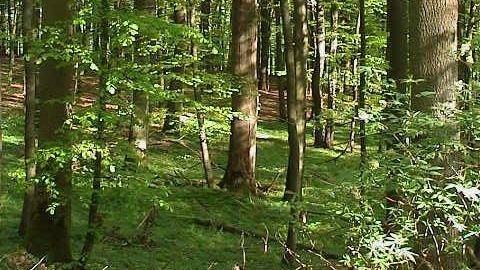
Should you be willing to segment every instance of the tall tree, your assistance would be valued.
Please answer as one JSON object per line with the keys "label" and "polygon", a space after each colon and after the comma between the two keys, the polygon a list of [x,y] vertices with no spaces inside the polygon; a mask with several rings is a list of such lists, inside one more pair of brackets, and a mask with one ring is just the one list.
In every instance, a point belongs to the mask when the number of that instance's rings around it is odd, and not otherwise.
{"label": "tall tree", "polygon": [[[52,180],[58,193],[55,199],[51,198],[46,182],[41,182],[35,185],[31,209],[32,213],[27,226],[25,239],[27,251],[38,256],[48,255],[49,262],[69,262],[72,258],[70,240],[71,208],[70,196],[71,186],[71,173],[69,161],[53,158],[49,158],[40,169],[41,173]],[[40,111],[38,139],[40,148],[46,151],[52,150],[56,147],[69,147],[62,127],[67,117],[67,106],[66,102],[71,95],[73,76],[73,69],[72,65],[53,58],[48,58],[41,64],[39,77],[39,107]],[[43,23],[47,26],[55,26],[72,18],[69,0],[46,0],[42,2],[43,14]],[[47,211],[53,203],[57,204],[52,215]],[[68,28],[65,33],[71,33]]]}
{"label": "tall tree", "polygon": [[[307,4],[306,0],[294,0],[294,39],[295,45],[293,48],[293,66],[291,62],[292,58],[292,52],[285,56],[289,59],[291,68],[286,70],[295,73],[290,79],[294,79],[294,83],[290,84],[287,97],[288,101],[289,127],[288,129],[289,135],[289,159],[287,173],[287,179],[284,199],[294,202],[301,201],[304,170],[304,160],[306,145],[305,128],[306,130],[306,114],[305,107],[307,84],[307,77],[308,37]],[[296,250],[296,224],[298,221],[298,210],[296,205],[292,203],[291,210],[292,216],[289,225],[284,259],[289,265],[293,263]],[[291,29],[285,28],[289,26],[288,11],[288,1],[281,1],[282,13],[284,20],[284,35],[290,35]],[[293,40],[285,36],[285,44]],[[289,45],[290,48],[285,50],[291,50],[293,45]]]}
{"label": "tall tree", "polygon": [[256,56],[257,52],[257,9],[255,0],[233,0],[231,17],[232,37],[230,65],[231,65],[231,72],[239,79],[240,89],[232,95],[232,108],[234,112],[242,114],[235,116],[231,123],[231,130],[227,168],[223,179],[220,186],[225,187],[230,191],[256,193],[255,174],[256,152],[257,105],[258,96]]}
{"label": "tall tree", "polygon": [[[167,102],[167,110],[163,128],[163,132],[171,132],[175,131],[178,127],[180,122],[179,115],[182,108],[182,103],[176,99],[172,99]],[[186,10],[184,5],[180,5],[175,7],[174,11],[173,18],[174,23],[179,24],[185,25],[187,22]],[[183,85],[181,81],[177,79],[173,79],[170,83],[169,88],[173,95],[179,94],[182,90]],[[186,43],[181,43],[175,47],[175,55],[180,55],[189,49]],[[184,68],[180,66],[173,67],[173,72],[180,73],[184,71]]]}
{"label": "tall tree", "polygon": [[[458,6],[458,0],[412,0],[409,7],[410,19],[410,67],[413,78],[419,81],[412,86],[411,101],[411,109],[415,111],[433,115],[439,121],[446,123],[442,128],[432,131],[431,135],[439,139],[456,140],[457,132],[454,123],[450,122],[456,107],[456,83],[458,79],[458,66],[456,61]],[[434,269],[458,269],[460,260],[454,255],[450,254],[446,256],[438,251],[430,250],[426,259],[434,264]],[[454,175],[451,169],[454,165],[452,156],[439,156],[436,161],[445,167],[444,174],[439,181]],[[419,269],[431,269],[426,264],[420,264]]]}
{"label": "tall tree", "polygon": [[281,16],[280,4],[276,4],[274,9],[276,30],[275,33],[275,68],[277,79],[278,79],[277,84],[278,97],[279,101],[278,103],[279,109],[279,115],[280,119],[285,120],[288,118],[287,114],[285,98],[285,94],[286,82],[282,78],[285,76],[280,76],[281,72],[285,71],[285,59],[283,51],[283,42]]}
{"label": "tall tree", "polygon": [[[410,4],[410,50],[411,72],[414,78],[421,80],[413,85],[412,94],[412,110],[431,112],[435,111],[438,115],[445,114],[443,109],[452,110],[456,107],[455,83],[458,77],[458,73],[455,55],[456,49],[458,6],[458,0],[413,0]],[[421,94],[426,91],[433,93],[432,95]]]}
{"label": "tall tree", "polygon": [[314,123],[314,147],[321,147],[323,136],[323,129],[321,116],[323,105],[323,85],[321,81],[324,75],[326,54],[326,46],[324,18],[324,8],[323,3],[319,0],[317,0],[314,14],[316,27],[315,28],[315,55],[314,68],[312,78],[313,113]]}
{"label": "tall tree", "polygon": [[405,0],[387,0],[387,29],[388,33],[387,40],[387,60],[389,64],[388,69],[388,78],[395,84],[395,90],[401,93],[405,93],[406,89],[406,84],[404,81],[408,76],[408,34],[409,30],[408,7],[408,2]]}
{"label": "tall tree", "polygon": [[[147,92],[139,89],[140,90],[134,90],[133,95],[133,113],[131,117],[131,124],[130,128],[129,141],[134,144],[139,158],[143,159],[148,146],[149,120],[148,122],[149,112],[149,97]],[[139,12],[145,16],[156,16],[156,0],[134,0],[134,8]],[[144,62],[147,60],[137,54],[137,61]]]}
{"label": "tall tree", "polygon": [[[25,60],[24,71],[24,91],[25,95],[24,102],[25,118],[24,139],[25,177],[26,183],[31,183],[32,180],[36,173],[36,164],[34,158],[36,134],[35,125],[35,108],[36,66],[33,57],[30,53],[31,44],[35,37],[33,24],[34,20],[34,16],[35,0],[23,0],[23,32],[25,36],[24,47]],[[29,187],[26,192],[22,211],[21,222],[19,228],[19,235],[24,236],[26,224],[30,215],[30,210],[33,193],[33,188]]]}
{"label": "tall tree", "polygon": [[337,56],[338,42],[339,12],[339,8],[337,0],[332,0],[330,14],[330,20],[332,35],[330,43],[330,50],[328,68],[328,82],[327,105],[328,111],[326,115],[326,123],[325,127],[323,143],[322,142],[324,148],[331,148],[333,144],[334,136],[334,118],[333,116],[335,108],[335,103],[337,88],[338,67]]}
{"label": "tall tree", "polygon": [[96,145],[92,184],[92,192],[90,202],[88,220],[88,226],[86,235],[79,262],[82,269],[86,269],[86,264],[91,253],[97,236],[97,232],[99,225],[98,210],[100,202],[101,183],[103,174],[103,167],[102,163],[104,158],[103,149],[105,149],[105,140],[104,136],[105,126],[105,116],[106,106],[105,97],[107,90],[108,71],[110,70],[109,61],[109,40],[110,36],[109,29],[109,19],[108,15],[110,11],[110,5],[108,0],[101,0],[99,9],[100,25],[100,49],[98,52],[98,61],[101,67],[96,105],[96,124],[95,126],[97,130],[95,135]]}
{"label": "tall tree", "polygon": [[[360,66],[363,67],[360,73],[360,81],[358,91],[358,107],[357,114],[361,110],[365,110],[365,104],[367,80],[365,67],[366,65],[366,39],[365,16],[365,0],[359,0],[359,21],[360,43]],[[367,152],[366,137],[366,123],[367,119],[363,119],[362,117],[358,117],[360,121],[359,134],[360,138],[361,156],[361,161],[362,165],[365,165]]]}
{"label": "tall tree", "polygon": [[269,91],[269,70],[270,48],[271,27],[272,13],[272,5],[271,0],[260,0],[260,38],[260,48],[259,75],[258,73],[259,81],[259,89],[265,91]]}
{"label": "tall tree", "polygon": [[[201,104],[203,91],[194,83],[193,87],[194,95],[194,99],[197,104],[196,107],[196,113],[198,129],[198,134],[200,145],[200,151],[204,172],[206,183],[209,188],[213,188],[214,184],[214,177],[210,157],[208,145],[207,131],[205,125],[205,114],[201,107]],[[198,49],[196,44],[194,40],[192,40],[190,50],[193,58],[192,77],[197,76],[198,68],[197,62],[198,60]],[[196,14],[196,0],[189,0],[189,26],[193,28],[197,27]],[[207,30],[208,32],[208,27],[204,26]]]}
{"label": "tall tree", "polygon": [[[385,144],[380,147],[392,148],[398,141],[400,135],[394,131],[396,118],[401,116],[398,106],[394,105],[397,94],[406,94],[407,88],[405,81],[408,76],[408,35],[409,29],[408,4],[408,0],[387,0],[387,52],[386,56],[388,63],[388,78],[393,85],[387,94],[386,98],[390,103],[386,110],[385,126],[391,129],[386,132]],[[394,217],[391,210],[397,207],[396,203],[398,199],[397,191],[395,189],[396,184],[388,178],[386,190],[386,231],[390,231],[395,226]]]}

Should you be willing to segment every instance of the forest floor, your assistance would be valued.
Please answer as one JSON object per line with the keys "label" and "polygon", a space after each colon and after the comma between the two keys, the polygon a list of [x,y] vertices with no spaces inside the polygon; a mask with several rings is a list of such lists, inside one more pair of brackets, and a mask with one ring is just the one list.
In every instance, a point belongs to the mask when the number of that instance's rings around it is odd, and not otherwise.
{"label": "forest floor", "polygon": [[[289,217],[289,206],[281,201],[288,154],[286,124],[276,119],[277,102],[275,93],[262,93],[261,98],[262,107],[258,129],[257,177],[259,184],[269,189],[258,197],[241,197],[219,189],[209,189],[203,186],[203,169],[197,153],[198,145],[196,136],[180,138],[163,137],[149,149],[146,168],[138,171],[119,170],[119,174],[125,175],[124,180],[111,187],[105,186],[102,192],[100,210],[102,224],[88,269],[176,269],[231,269],[236,264],[242,264],[245,258],[246,269],[261,270],[281,269],[283,250],[282,242],[286,237],[287,224]],[[299,240],[303,246],[314,248],[300,250],[301,263],[305,265],[305,269],[344,269],[336,266],[338,260],[329,260],[334,264],[329,266],[323,257],[315,253],[319,251],[342,258],[345,248],[345,232],[350,225],[338,215],[353,196],[340,187],[357,182],[358,166],[358,153],[342,153],[346,143],[346,130],[339,129],[336,138],[339,144],[332,150],[317,149],[312,147],[312,139],[309,135],[305,171],[304,208],[309,213],[307,225],[301,228]],[[23,198],[22,170],[23,166],[23,109],[21,67],[17,65],[12,88],[7,91],[5,85],[6,68],[4,64],[1,70],[3,101],[3,124],[4,162],[2,182],[0,182],[0,269],[14,269],[13,265],[23,265],[18,260],[18,254],[22,254],[21,241],[17,233]],[[90,189],[87,185],[76,184],[74,188],[72,228],[72,240],[74,255],[78,257],[85,235]],[[228,147],[228,136],[210,145],[212,159],[215,164],[215,177],[217,181],[223,176]],[[151,215],[155,201],[160,206],[155,216]]]}

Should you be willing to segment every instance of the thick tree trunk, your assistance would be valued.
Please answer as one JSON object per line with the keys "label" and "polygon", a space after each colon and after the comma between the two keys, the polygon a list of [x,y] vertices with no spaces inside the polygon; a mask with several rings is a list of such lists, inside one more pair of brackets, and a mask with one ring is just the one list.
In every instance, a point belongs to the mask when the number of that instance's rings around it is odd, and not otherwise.
{"label": "thick tree trunk", "polygon": [[[450,141],[458,140],[456,125],[450,120],[455,116],[456,102],[456,83],[458,79],[458,67],[456,59],[457,38],[458,0],[412,0],[410,4],[410,49],[411,73],[414,80],[422,80],[412,86],[412,94],[411,106],[413,111],[429,113],[446,124],[441,130],[430,131],[429,136],[435,136],[439,139],[444,139]],[[440,252],[441,258],[438,258],[436,250],[431,250],[425,259],[431,262],[436,269],[458,269],[460,261],[459,254]],[[454,175],[450,167],[456,167],[455,157],[449,156],[438,157],[437,162],[445,167],[443,180]],[[452,230],[452,234],[446,238],[451,239],[455,233]],[[420,264],[419,269],[425,269]],[[426,96],[425,92],[432,93]]]}
{"label": "thick tree trunk", "polygon": [[[52,202],[45,183],[35,184],[32,206],[32,214],[29,220],[25,238],[27,251],[38,256],[43,256],[47,254],[49,263],[71,261],[70,235],[71,213],[71,196],[70,165],[68,161],[60,167],[59,160],[52,159],[47,162],[47,167],[40,168],[41,172],[52,177],[58,194],[55,200],[57,204],[53,216],[46,211]],[[67,63],[63,63],[53,59],[48,59],[41,64],[39,92],[40,106],[39,148],[48,149],[55,146],[69,147],[65,136],[61,129],[67,117],[67,107],[65,102],[71,95],[73,79],[73,67]],[[45,25],[52,25],[67,20],[71,18],[68,0],[44,0],[43,5],[43,21]]]}
{"label": "thick tree trunk", "polygon": [[232,4],[232,27],[231,68],[232,72],[240,81],[240,87],[239,92],[234,93],[232,97],[232,107],[233,111],[243,114],[239,117],[234,117],[231,123],[231,132],[227,168],[223,179],[221,185],[231,191],[238,192],[247,192],[256,193],[255,174],[256,148],[257,104],[258,92],[256,71],[257,37],[256,0],[234,0]]}
{"label": "thick tree trunk", "polygon": [[[434,112],[439,116],[447,116],[456,107],[455,84],[458,77],[457,63],[455,57],[456,41],[457,19],[458,15],[457,0],[413,0],[410,5],[410,34],[411,38],[410,47],[411,72],[415,80],[422,80],[412,86],[412,109],[417,111]],[[421,94],[426,91],[431,92],[434,96]],[[442,108],[438,108],[439,104]]]}
{"label": "thick tree trunk", "polygon": [[323,97],[323,85],[321,81],[324,75],[326,54],[326,41],[325,36],[324,13],[324,5],[319,1],[317,0],[315,16],[316,23],[315,44],[315,57],[314,68],[312,78],[313,113],[314,125],[314,147],[321,147],[324,135],[323,132],[324,131],[322,121]]}
{"label": "thick tree trunk", "polygon": [[[24,145],[26,183],[30,185],[32,180],[36,174],[36,164],[34,159],[36,135],[35,124],[35,106],[36,68],[35,61],[30,53],[30,45],[33,41],[35,37],[33,29],[35,1],[33,0],[23,0],[23,32],[25,36],[24,47],[25,62],[24,69],[24,91],[25,95],[24,102],[25,118],[24,139],[25,147]],[[26,228],[31,212],[31,203],[33,195],[33,187],[28,187],[24,196],[24,200],[19,231],[19,235],[23,238]]]}
{"label": "thick tree trunk", "polygon": [[[408,78],[408,34],[409,30],[408,13],[408,0],[387,0],[387,29],[388,33],[387,40],[387,60],[389,64],[388,72],[387,76],[394,86],[387,94],[386,99],[392,102],[396,99],[395,94],[405,94],[407,90],[407,86],[404,80]],[[394,217],[391,210],[395,207],[398,199],[397,191],[395,189],[396,183],[392,182],[388,178],[386,190],[386,214],[385,231],[391,231],[395,225]],[[401,117],[399,107],[392,104],[386,108],[387,115],[395,115],[394,119],[385,118],[385,126],[388,128],[395,128],[396,117]],[[380,147],[392,148],[397,143],[399,143],[400,134],[392,134],[396,131],[387,130],[385,139],[385,145]]]}

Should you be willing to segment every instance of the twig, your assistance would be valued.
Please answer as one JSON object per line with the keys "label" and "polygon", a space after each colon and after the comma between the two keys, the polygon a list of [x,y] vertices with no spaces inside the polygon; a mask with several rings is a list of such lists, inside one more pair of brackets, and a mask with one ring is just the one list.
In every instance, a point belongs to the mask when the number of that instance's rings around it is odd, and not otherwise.
{"label": "twig", "polygon": [[34,270],[35,269],[45,260],[46,256],[44,256],[29,270]]}
{"label": "twig", "polygon": [[265,225],[264,225],[266,232],[266,236],[262,238],[264,245],[264,253],[267,253],[268,251],[268,247],[269,235],[269,231],[267,226]]}
{"label": "twig", "polygon": [[245,245],[245,241],[244,232],[242,232],[241,237],[240,245],[242,250],[243,259],[242,266],[242,270],[245,270],[246,268],[246,258]]}
{"label": "twig", "polygon": [[308,250],[308,252],[318,257],[327,264],[328,267],[332,270],[337,270],[337,268],[328,260],[322,255],[319,253],[313,252],[315,251]]}

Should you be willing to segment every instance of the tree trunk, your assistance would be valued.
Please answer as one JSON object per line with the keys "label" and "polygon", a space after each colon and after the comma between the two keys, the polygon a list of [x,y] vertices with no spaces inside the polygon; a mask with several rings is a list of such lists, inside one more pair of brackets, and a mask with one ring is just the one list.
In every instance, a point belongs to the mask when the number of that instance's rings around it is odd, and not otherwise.
{"label": "tree trunk", "polygon": [[328,65],[329,87],[328,85],[327,105],[328,111],[326,115],[326,123],[323,141],[323,147],[329,149],[333,146],[334,134],[334,118],[333,116],[335,108],[335,101],[337,88],[338,66],[337,60],[338,34],[338,23],[339,11],[338,4],[336,0],[332,0],[331,11],[331,15],[330,17],[331,21],[332,35],[330,47],[330,60]]}
{"label": "tree trunk", "polygon": [[[408,79],[408,34],[409,30],[408,13],[408,0],[388,0],[387,5],[387,29],[388,33],[387,40],[387,61],[389,64],[387,77],[394,85],[393,92],[387,92],[385,99],[391,103],[396,100],[395,94],[405,94],[407,90],[407,85],[403,80]],[[392,231],[395,225],[394,217],[390,209],[397,207],[396,202],[399,198],[395,189],[396,184],[391,179],[387,179],[386,196],[386,214],[385,231]],[[391,104],[386,109],[387,117],[385,120],[385,126],[391,129],[395,129],[395,122],[397,117],[401,117],[398,106]],[[386,130],[385,145],[380,147],[392,148],[397,143],[401,143],[397,140],[402,136],[391,130]],[[389,115],[394,115],[394,119],[390,119]]]}
{"label": "tree trunk", "polygon": [[[35,37],[33,26],[34,16],[35,0],[23,0],[23,32],[25,36],[24,47],[25,62],[24,67],[24,91],[25,95],[24,102],[25,117],[24,140],[25,170],[26,176],[25,180],[28,185],[32,184],[32,180],[36,174],[36,164],[34,159],[36,135],[35,124],[35,106],[36,68],[35,61],[30,53],[30,44],[34,41]],[[22,238],[24,235],[31,212],[31,203],[33,195],[33,187],[28,187],[24,196],[24,200],[19,230],[19,234]]]}
{"label": "tree trunk", "polygon": [[324,137],[323,130],[324,132],[322,121],[323,97],[323,85],[321,81],[324,75],[326,52],[325,30],[324,19],[324,5],[319,1],[317,1],[315,16],[316,23],[315,44],[315,57],[314,68],[312,78],[313,113],[314,125],[314,147],[322,147],[322,138]]}
{"label": "tree trunk", "polygon": [[[148,120],[150,103],[148,93],[142,90],[134,90],[133,95],[133,101],[134,109],[131,118],[129,141],[134,144],[140,165],[145,157],[148,146],[149,121]],[[156,15],[156,5],[155,0],[134,0],[134,8],[145,15],[155,17]],[[137,61],[144,63],[148,61],[147,59],[141,59],[137,56]]]}
{"label": "tree trunk", "polygon": [[[47,166],[39,169],[41,173],[52,177],[58,194],[54,201],[50,197],[45,183],[35,184],[32,206],[32,213],[26,231],[25,240],[27,251],[38,256],[48,255],[49,263],[71,261],[70,231],[71,217],[71,183],[70,179],[71,173],[69,160],[60,165],[58,160],[54,158],[47,161]],[[42,63],[40,70],[39,96],[40,102],[40,120],[38,137],[39,141],[39,147],[43,149],[49,149],[56,146],[69,147],[65,134],[61,129],[67,117],[67,107],[65,102],[71,95],[73,76],[73,65],[49,58]],[[43,21],[46,26],[51,25],[71,19],[70,5],[68,0],[44,0],[43,5]],[[52,215],[46,212],[52,202],[58,203]]]}
{"label": "tree trunk", "polygon": [[[421,80],[412,86],[412,95],[411,106],[413,111],[428,113],[446,124],[441,130],[434,130],[429,132],[429,136],[435,136],[440,139],[442,138],[450,142],[458,140],[455,124],[450,121],[455,114],[456,104],[456,83],[458,79],[458,72],[456,58],[456,48],[458,9],[458,0],[412,0],[410,4],[410,50],[411,72],[414,80]],[[431,262],[436,269],[458,269],[460,261],[459,254],[450,252],[447,254],[443,252],[439,253],[442,258],[438,258],[435,250],[429,250],[429,253],[425,259]],[[455,158],[451,156],[438,157],[435,162],[445,167],[444,174],[440,179],[446,179],[454,174],[450,168],[457,166],[453,163]],[[446,238],[451,239],[454,231]],[[432,93],[426,95],[426,91]],[[424,269],[420,265],[418,269]]]}
{"label": "tree trunk", "polygon": [[232,24],[231,67],[233,75],[237,77],[240,81],[241,86],[238,92],[233,93],[232,98],[232,108],[234,112],[242,113],[241,117],[235,116],[231,123],[231,130],[227,168],[224,177],[220,186],[225,187],[230,191],[250,193],[256,193],[255,174],[256,148],[257,104],[258,93],[257,78],[256,71],[257,35],[256,0],[233,0],[232,7],[232,16],[231,20]]}
{"label": "tree trunk", "polygon": [[274,12],[275,12],[275,23],[276,27],[275,38],[275,68],[277,79],[278,102],[279,110],[279,118],[285,121],[288,117],[286,108],[285,93],[285,86],[286,88],[285,82],[281,78],[286,77],[279,74],[285,70],[285,60],[283,51],[282,46],[282,42],[283,38],[282,35],[281,14],[280,5],[276,4]]}
{"label": "tree trunk", "polygon": [[210,30],[210,22],[211,4],[211,0],[203,0],[201,4],[201,15],[200,24],[201,30],[204,36],[207,36]]}
{"label": "tree trunk", "polygon": [[[358,119],[359,110],[358,101],[358,97],[359,93],[358,84],[354,83],[353,87],[351,87],[352,96],[352,100],[355,102],[354,115],[351,120],[350,126],[349,145],[349,149],[352,154],[354,152],[355,144],[356,123]],[[351,76],[355,78],[357,74],[358,70],[358,57],[357,53],[352,56],[352,60],[347,62],[348,63],[347,68],[351,65]],[[355,34],[360,37],[360,22],[361,24],[360,11],[357,20],[356,30]],[[356,38],[354,43],[356,48],[358,47],[358,42]],[[346,87],[346,83],[344,83],[344,87]]]}
{"label": "tree trunk", "polygon": [[[456,107],[455,86],[458,76],[457,64],[454,55],[456,47],[456,37],[458,10],[457,6],[458,0],[413,0],[410,5],[410,34],[411,38],[410,47],[411,72],[415,80],[423,80],[418,83],[414,84],[412,90],[412,109],[418,111],[433,112],[442,118],[452,111]],[[421,94],[426,91],[432,92],[434,96]],[[442,108],[433,109],[441,104]],[[443,111],[443,107],[447,112]]]}
{"label": "tree trunk", "polygon": [[263,91],[269,91],[269,70],[270,48],[271,24],[271,14],[272,16],[271,8],[272,10],[271,4],[272,6],[271,0],[260,0],[260,27],[261,37],[260,56],[259,79],[259,89]]}
{"label": "tree trunk", "polygon": [[[358,91],[358,106],[359,110],[365,110],[365,105],[366,85],[367,83],[365,66],[366,68],[366,46],[365,13],[365,0],[359,0],[359,21],[360,43],[360,59],[359,63],[362,68],[360,75],[360,81]],[[361,159],[362,169],[366,164],[367,153],[366,136],[366,123],[367,119],[361,119],[358,117],[360,121],[359,131],[361,154]]]}
{"label": "tree trunk", "polygon": [[[292,157],[296,154],[291,152],[300,149],[294,144],[299,142],[295,140],[295,130],[297,118],[295,107],[296,74],[295,71],[296,68],[295,63],[295,53],[293,45],[294,39],[293,41],[292,27],[288,0],[282,0],[280,1],[283,24],[283,30],[285,49],[285,54],[287,77],[287,101],[288,123],[288,128],[289,156],[288,167],[290,168],[294,161]],[[287,176],[283,200],[291,200],[298,191],[298,182],[292,177],[290,177],[287,172]]]}
{"label": "tree trunk", "polygon": [[[201,160],[203,165],[205,178],[208,187],[213,189],[214,185],[214,177],[210,157],[208,145],[208,141],[206,129],[205,124],[205,115],[203,111],[199,106],[201,106],[202,98],[202,90],[198,88],[196,84],[193,85],[194,97],[196,104],[196,113],[198,128],[198,134],[200,146]],[[197,27],[196,16],[196,0],[189,0],[189,14],[190,12],[189,21],[190,27],[194,28]],[[198,56],[197,47],[193,40],[191,42],[191,54],[193,58],[192,77],[196,78],[195,77],[197,72],[197,66]]]}
{"label": "tree trunk", "polygon": [[17,28],[17,14],[18,14],[16,1],[12,0],[7,0],[8,16],[8,37],[9,45],[8,43],[9,49],[9,64],[8,81],[8,85],[7,90],[11,89],[13,81],[15,60],[15,43]]}
{"label": "tree trunk", "polygon": [[[167,101],[167,110],[163,128],[163,132],[173,132],[178,129],[180,123],[179,114],[182,109],[182,103],[175,99]],[[173,17],[176,24],[186,24],[186,11],[184,6],[180,6],[175,9]],[[179,94],[182,90],[182,82],[175,79],[170,82],[170,90],[175,94]],[[186,43],[181,45],[178,45],[175,49],[175,54],[180,55],[182,50],[187,50],[185,47]],[[180,73],[184,70],[181,66],[173,68],[173,72]]]}
{"label": "tree trunk", "polygon": [[100,226],[98,216],[98,210],[100,202],[101,180],[103,175],[102,168],[103,155],[102,151],[106,146],[104,135],[105,125],[105,113],[106,109],[105,96],[107,92],[107,85],[108,75],[107,73],[110,69],[108,55],[110,55],[109,48],[109,36],[110,38],[108,15],[110,11],[110,6],[108,0],[101,0],[99,9],[100,25],[100,49],[99,53],[102,70],[99,75],[100,75],[97,99],[97,119],[96,125],[97,131],[95,135],[96,142],[95,157],[92,184],[92,191],[88,219],[88,226],[86,235],[79,262],[82,269],[86,269],[86,264],[93,249],[97,234],[98,227]]}
{"label": "tree trunk", "polygon": [[[289,123],[292,127],[289,130],[289,160],[287,172],[287,179],[284,199],[288,200],[291,202],[301,201],[304,170],[304,160],[306,145],[305,141],[306,117],[305,105],[307,85],[307,76],[308,38],[307,5],[306,0],[295,0],[294,5],[294,39],[295,37],[294,55],[295,89],[289,89],[287,98],[289,103],[288,110],[293,119],[289,119]],[[297,205],[291,204],[292,217],[289,223],[289,227],[284,258],[287,263],[291,265],[295,262],[296,242],[296,228],[298,221],[298,212]],[[283,12],[288,11],[286,7],[282,7]],[[291,29],[285,29],[285,33],[289,33]],[[284,42],[287,44],[287,37]],[[284,13],[284,18],[288,15]]]}

